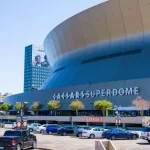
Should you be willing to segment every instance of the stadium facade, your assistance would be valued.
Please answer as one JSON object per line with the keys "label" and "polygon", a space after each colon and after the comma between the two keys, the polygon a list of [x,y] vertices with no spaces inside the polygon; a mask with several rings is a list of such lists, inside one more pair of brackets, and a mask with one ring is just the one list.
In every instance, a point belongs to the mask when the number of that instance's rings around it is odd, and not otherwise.
{"label": "stadium facade", "polygon": [[41,90],[28,93],[24,93],[11,96],[7,98],[6,102],[13,104],[18,101],[29,101],[30,106],[34,101],[38,101],[46,106],[43,109],[47,109],[46,107],[48,101],[53,99],[60,100],[61,104],[61,110],[69,110],[69,105],[74,99],[79,99],[85,103],[85,110],[92,110],[92,105],[94,101],[104,99],[111,101],[115,105],[120,105],[126,107],[131,106],[133,99],[140,95],[145,99],[150,100],[150,21],[149,17],[150,11],[150,2],[147,0],[110,0],[108,1],[86,10],[70,18],[59,25],[50,32],[45,39],[44,44],[44,48],[52,69],[49,77],[41,88]]}

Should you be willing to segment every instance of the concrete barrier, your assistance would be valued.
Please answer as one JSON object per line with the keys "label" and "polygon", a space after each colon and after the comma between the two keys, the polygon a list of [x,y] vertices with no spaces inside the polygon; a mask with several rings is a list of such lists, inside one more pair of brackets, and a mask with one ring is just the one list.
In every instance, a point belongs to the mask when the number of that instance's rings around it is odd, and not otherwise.
{"label": "concrete barrier", "polygon": [[98,140],[100,141],[95,141],[95,150],[116,150],[116,149],[112,143],[113,142],[106,140],[108,141],[104,141]]}

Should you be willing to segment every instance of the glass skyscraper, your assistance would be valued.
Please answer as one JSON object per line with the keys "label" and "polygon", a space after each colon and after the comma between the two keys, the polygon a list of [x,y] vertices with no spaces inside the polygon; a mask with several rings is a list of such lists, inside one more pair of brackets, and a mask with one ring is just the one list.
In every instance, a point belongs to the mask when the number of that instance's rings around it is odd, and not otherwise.
{"label": "glass skyscraper", "polygon": [[24,92],[30,92],[36,90],[38,90],[40,87],[42,85],[49,75],[50,71],[50,68],[48,60],[46,54],[45,56],[45,52],[42,47],[34,45],[30,45],[25,47],[25,53],[24,70]]}

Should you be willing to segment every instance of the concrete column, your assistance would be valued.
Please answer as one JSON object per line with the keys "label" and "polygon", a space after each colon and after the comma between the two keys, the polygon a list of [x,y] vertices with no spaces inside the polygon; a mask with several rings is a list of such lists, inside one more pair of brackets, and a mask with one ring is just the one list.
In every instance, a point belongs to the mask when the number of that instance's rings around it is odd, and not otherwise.
{"label": "concrete column", "polygon": [[106,124],[107,123],[103,122],[103,128],[106,128]]}
{"label": "concrete column", "polygon": [[124,123],[122,123],[122,127],[125,128],[126,126],[126,124]]}
{"label": "concrete column", "polygon": [[74,123],[74,122],[72,121],[71,123],[73,127]]}

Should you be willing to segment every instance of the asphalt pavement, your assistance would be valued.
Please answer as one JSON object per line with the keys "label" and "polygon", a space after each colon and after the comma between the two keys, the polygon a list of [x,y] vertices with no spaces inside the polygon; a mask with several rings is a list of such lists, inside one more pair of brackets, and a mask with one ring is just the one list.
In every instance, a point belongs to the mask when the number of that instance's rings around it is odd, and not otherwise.
{"label": "asphalt pavement", "polygon": [[[74,136],[65,136],[51,135],[47,135],[35,134],[37,138],[37,146],[41,148],[44,148],[54,150],[95,150],[95,140],[98,140],[96,139],[78,138]],[[112,142],[116,148],[116,150],[150,150],[150,145],[147,141],[140,139],[136,140],[118,140],[112,141]],[[5,130],[5,129],[0,128],[0,135],[4,135],[3,134]],[[107,140],[105,139],[97,139],[100,140]]]}

